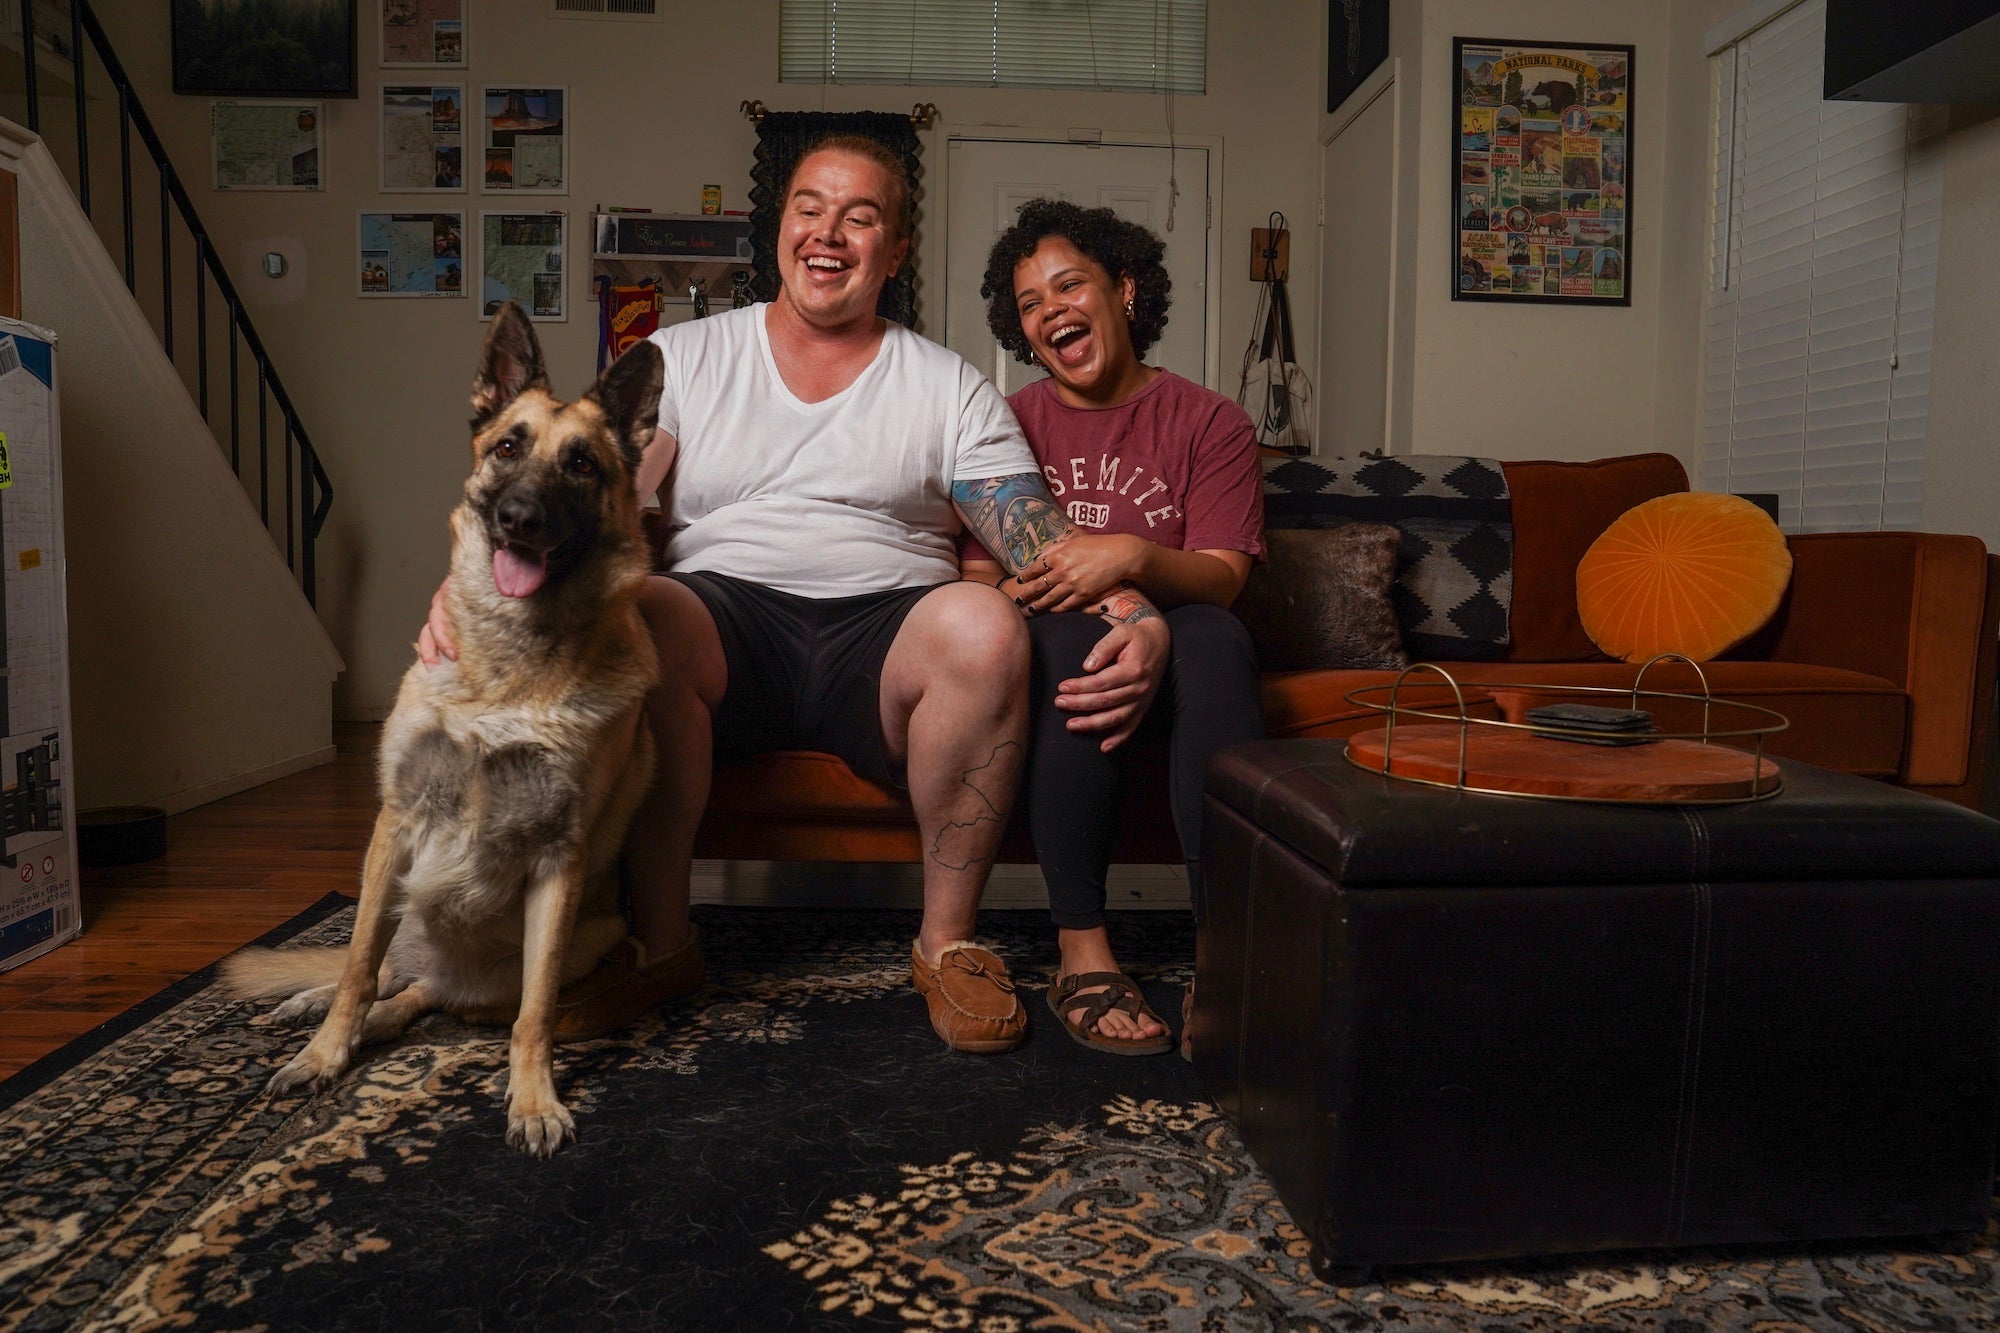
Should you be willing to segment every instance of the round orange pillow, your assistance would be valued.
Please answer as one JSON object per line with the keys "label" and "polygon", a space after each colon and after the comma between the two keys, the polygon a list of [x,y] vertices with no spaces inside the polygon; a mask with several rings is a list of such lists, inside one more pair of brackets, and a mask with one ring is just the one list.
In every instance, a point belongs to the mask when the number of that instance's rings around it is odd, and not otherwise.
{"label": "round orange pillow", "polygon": [[1790,579],[1792,561],[1783,533],[1764,511],[1745,499],[1719,493],[1681,492],[1655,498],[1625,512],[1592,544],[1577,568],[1578,609],[1584,630],[1603,652],[1633,663],[1664,653],[1679,653],[1700,662],[1711,659],[1763,626],[1775,612]]}

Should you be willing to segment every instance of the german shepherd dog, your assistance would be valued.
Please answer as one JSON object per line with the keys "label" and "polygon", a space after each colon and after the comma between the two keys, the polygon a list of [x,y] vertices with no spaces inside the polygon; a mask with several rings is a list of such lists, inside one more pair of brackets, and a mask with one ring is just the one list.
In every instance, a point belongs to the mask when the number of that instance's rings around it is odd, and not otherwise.
{"label": "german shepherd dog", "polygon": [[641,711],[658,665],[636,601],[649,567],[634,484],[641,451],[654,432],[663,377],[659,349],[643,342],[625,355],[577,402],[551,397],[537,338],[518,306],[507,303],[492,322],[472,394],[472,473],[450,520],[454,539],[447,601],[460,656],[407,671],[382,737],[378,766],[381,808],[366,855],[352,941],[346,950],[244,950],[226,963],[225,982],[243,998],[289,997],[277,1015],[296,1020],[325,1015],[313,1040],[271,1079],[272,1092],[330,1086],[365,1042],[396,1037],[418,1016],[438,1008],[475,1022],[511,1022],[507,1141],[535,1155],[552,1155],[575,1131],[552,1081],[552,1043],[559,987],[584,975],[627,931],[617,904],[615,866],[624,834],[654,770],[654,748]]}

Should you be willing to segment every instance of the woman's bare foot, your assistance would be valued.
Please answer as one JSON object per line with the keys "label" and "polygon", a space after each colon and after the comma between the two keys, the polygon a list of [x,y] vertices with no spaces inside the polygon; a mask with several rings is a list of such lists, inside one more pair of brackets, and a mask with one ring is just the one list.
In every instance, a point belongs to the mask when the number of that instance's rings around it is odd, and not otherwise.
{"label": "woman's bare foot", "polygon": [[[1120,972],[1109,942],[1107,927],[1100,927],[1080,930],[1059,928],[1060,978],[1091,972]],[[1099,1036],[1112,1040],[1135,1041],[1153,1038],[1169,1031],[1165,1025],[1145,1014],[1134,1016],[1113,1008],[1098,1020],[1096,1031]],[[1080,1002],[1102,991],[1104,987],[1095,987],[1077,992],[1079,1004],[1064,1013],[1072,1022],[1084,1007]]]}

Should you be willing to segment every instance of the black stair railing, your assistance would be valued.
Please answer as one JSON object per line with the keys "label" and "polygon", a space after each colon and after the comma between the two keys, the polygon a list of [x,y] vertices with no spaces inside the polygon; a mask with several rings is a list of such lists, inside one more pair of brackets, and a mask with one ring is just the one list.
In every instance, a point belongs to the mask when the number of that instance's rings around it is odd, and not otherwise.
{"label": "black stair railing", "polygon": [[[180,341],[181,357],[192,351],[197,404],[220,448],[223,414],[210,391],[211,330],[208,303],[211,282],[227,314],[220,327],[227,340],[227,432],[230,463],[248,493],[253,460],[259,513],[310,603],[316,601],[315,546],[332,504],[333,488],[295,408],[148,115],[87,0],[70,0],[68,53],[73,83],[75,169],[72,184],[82,209],[102,228],[107,223],[92,211],[89,116],[86,92],[86,37],[117,97],[120,197],[119,233],[126,286],[146,305],[139,291],[132,139],[135,133],[159,176],[159,301],[157,331],[164,353],[186,374],[184,361],[176,357],[174,269],[179,229],[185,231],[193,250],[193,328]],[[34,0],[18,0],[27,128],[43,135]],[[247,349],[255,380],[255,460],[243,447],[245,405],[239,347]],[[270,407],[275,405],[281,430],[277,451],[284,482],[281,494],[282,540],[271,511],[272,449]]]}

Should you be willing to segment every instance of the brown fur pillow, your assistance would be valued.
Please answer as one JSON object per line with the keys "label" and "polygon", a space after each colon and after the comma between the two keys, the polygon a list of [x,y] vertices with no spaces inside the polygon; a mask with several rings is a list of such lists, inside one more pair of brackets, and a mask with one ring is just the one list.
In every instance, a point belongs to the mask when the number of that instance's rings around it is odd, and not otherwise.
{"label": "brown fur pillow", "polygon": [[1389,595],[1396,570],[1401,535],[1397,527],[1386,523],[1353,522],[1322,529],[1266,529],[1267,559],[1254,569],[1233,608],[1249,628],[1263,670],[1334,668],[1399,670],[1409,664]]}

